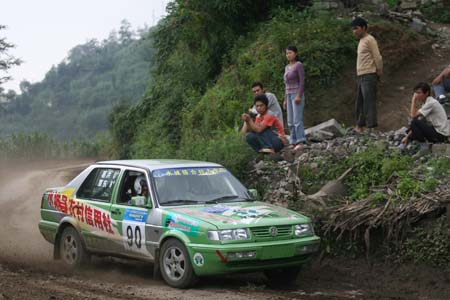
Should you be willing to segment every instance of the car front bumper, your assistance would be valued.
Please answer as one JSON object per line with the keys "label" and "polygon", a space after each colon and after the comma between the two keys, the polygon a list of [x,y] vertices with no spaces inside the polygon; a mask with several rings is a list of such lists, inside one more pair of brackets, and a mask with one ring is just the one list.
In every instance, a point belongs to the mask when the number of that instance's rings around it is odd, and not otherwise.
{"label": "car front bumper", "polygon": [[[217,245],[191,244],[187,246],[191,261],[196,274],[200,276],[204,275],[219,274],[243,271],[254,271],[267,269],[284,267],[299,266],[310,258],[312,254],[318,251],[320,243],[320,238],[316,236],[310,236],[296,239],[282,240],[264,242],[244,243],[223,244]],[[198,256],[202,258],[199,262]]]}

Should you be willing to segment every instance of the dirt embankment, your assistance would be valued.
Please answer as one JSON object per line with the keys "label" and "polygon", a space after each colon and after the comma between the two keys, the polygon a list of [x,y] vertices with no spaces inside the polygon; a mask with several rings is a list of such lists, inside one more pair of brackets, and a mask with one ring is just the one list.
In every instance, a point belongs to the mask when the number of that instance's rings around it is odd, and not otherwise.
{"label": "dirt embankment", "polygon": [[46,187],[59,186],[66,183],[89,162],[81,161],[63,162],[21,163],[0,164],[0,299],[169,299],[215,299],[219,300],[232,299],[320,299],[450,299],[450,284],[448,275],[424,266],[393,266],[380,263],[371,267],[363,261],[326,259],[321,263],[315,262],[304,268],[295,284],[288,286],[271,286],[260,273],[204,278],[197,287],[189,290],[178,290],[168,287],[161,281],[152,279],[152,265],[108,259],[94,259],[91,266],[74,274],[67,274],[59,263],[52,260],[52,246],[43,239],[38,231],[39,209],[41,196]]}
{"label": "dirt embankment", "polygon": [[[434,41],[431,37],[407,31],[400,27],[385,24],[372,26],[368,29],[377,39],[383,59],[384,73],[379,83],[377,100],[378,120],[379,130],[384,131],[396,130],[408,124],[408,120],[412,90],[418,82],[431,82],[450,62],[450,49],[448,45],[439,41]],[[354,109],[356,94],[356,62],[353,62],[342,72],[332,87],[311,102],[306,104],[305,113],[306,122],[310,125],[314,125],[332,118],[344,123],[349,126],[354,125],[355,120]],[[441,32],[441,39],[450,39],[450,25],[434,24],[433,29],[438,30],[444,28],[449,28]]]}

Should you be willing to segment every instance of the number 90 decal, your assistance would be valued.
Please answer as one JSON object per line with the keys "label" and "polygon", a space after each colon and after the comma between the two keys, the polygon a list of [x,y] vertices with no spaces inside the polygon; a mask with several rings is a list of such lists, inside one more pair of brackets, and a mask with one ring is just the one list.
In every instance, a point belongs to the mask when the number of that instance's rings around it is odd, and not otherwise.
{"label": "number 90 decal", "polygon": [[124,214],[124,218],[122,221],[122,237],[124,248],[128,251],[141,253],[147,256],[150,255],[149,251],[147,250],[145,236],[145,227],[147,216],[147,211],[132,209],[134,210],[126,210]]}
{"label": "number 90 decal", "polygon": [[126,229],[127,239],[127,243],[129,247],[133,247],[133,243],[139,250],[142,246],[142,235],[141,230],[139,226],[135,226],[133,232],[133,229],[131,225],[128,225]]}

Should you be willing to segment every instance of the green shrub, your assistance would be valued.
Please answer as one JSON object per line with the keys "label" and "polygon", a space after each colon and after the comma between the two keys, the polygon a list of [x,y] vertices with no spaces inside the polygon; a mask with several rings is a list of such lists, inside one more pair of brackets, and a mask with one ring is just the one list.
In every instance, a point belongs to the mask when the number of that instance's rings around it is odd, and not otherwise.
{"label": "green shrub", "polygon": [[423,183],[421,188],[426,192],[431,192],[435,191],[438,185],[439,185],[439,181],[435,178],[433,177],[427,177]]}
{"label": "green shrub", "polygon": [[[348,25],[348,20],[338,19],[332,14],[316,15],[310,11],[309,13],[280,9],[271,20],[259,26],[253,31],[237,40],[229,54],[226,58],[227,62],[214,85],[207,89],[205,93],[197,103],[183,113],[183,135],[190,135],[190,131],[205,137],[218,130],[225,130],[236,127],[241,123],[240,115],[252,105],[251,83],[258,80],[263,82],[267,90],[277,95],[280,104],[283,100],[284,90],[283,75],[286,62],[285,53],[285,47],[291,44],[297,45],[305,70],[308,87],[305,92],[307,98],[316,91],[329,87],[335,79],[339,77],[342,68],[354,59],[357,40],[352,35]],[[327,102],[325,98],[318,101]],[[315,103],[316,108],[321,103]]]}
{"label": "green shrub", "polygon": [[397,185],[397,190],[400,196],[406,199],[420,192],[421,190],[420,182],[406,175],[401,177]]}
{"label": "green shrub", "polygon": [[434,159],[429,161],[428,166],[431,168],[430,173],[435,176],[441,176],[445,174],[449,174],[450,172],[450,158],[442,158],[438,159]]}
{"label": "green shrub", "polygon": [[27,160],[38,160],[85,157],[98,157],[101,152],[107,146],[107,138],[104,137],[93,140],[84,140],[62,141],[51,138],[46,134],[35,132],[30,134],[22,133],[14,134],[6,138],[0,138],[0,160],[22,159]]}
{"label": "green shrub", "polygon": [[400,156],[394,153],[389,157],[383,159],[382,161],[381,172],[384,180],[386,180],[393,175],[394,175],[400,171],[407,170],[410,165],[412,161],[411,157],[409,156]]}
{"label": "green shrub", "polygon": [[177,153],[177,158],[190,159],[215,162],[221,164],[231,171],[233,174],[241,179],[245,179],[248,169],[248,163],[256,154],[247,144],[243,138],[242,134],[238,133],[233,130],[228,130],[210,139],[205,139],[197,138],[189,141],[185,141]]}
{"label": "green shrub", "polygon": [[418,227],[412,230],[405,242],[403,243],[399,252],[399,260],[403,262],[424,263],[450,272],[450,264],[449,260],[450,254],[450,240],[449,235],[450,231],[450,227],[445,215],[438,220],[429,224],[429,227]]}
{"label": "green shrub", "polygon": [[420,8],[421,12],[425,15],[425,17],[435,22],[444,23],[450,24],[450,7],[444,5],[444,7],[441,5],[435,3],[432,3],[424,5]]}
{"label": "green shrub", "polygon": [[388,4],[389,7],[392,8],[396,7],[399,3],[399,0],[384,0],[385,3]]}

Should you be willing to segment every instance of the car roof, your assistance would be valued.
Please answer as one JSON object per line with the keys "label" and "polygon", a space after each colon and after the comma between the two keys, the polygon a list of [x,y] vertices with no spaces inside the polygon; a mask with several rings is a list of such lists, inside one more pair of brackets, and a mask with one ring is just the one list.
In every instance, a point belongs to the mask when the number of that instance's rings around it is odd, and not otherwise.
{"label": "car roof", "polygon": [[188,160],[166,159],[144,159],[142,160],[118,160],[102,161],[96,162],[97,166],[99,164],[126,166],[133,167],[147,168],[151,171],[160,169],[173,168],[199,167],[223,167],[217,163],[198,161]]}

